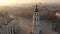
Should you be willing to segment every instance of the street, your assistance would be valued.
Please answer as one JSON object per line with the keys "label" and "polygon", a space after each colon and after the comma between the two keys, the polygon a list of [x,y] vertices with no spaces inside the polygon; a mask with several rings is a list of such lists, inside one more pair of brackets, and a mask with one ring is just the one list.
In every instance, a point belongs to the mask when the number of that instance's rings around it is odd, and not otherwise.
{"label": "street", "polygon": [[[26,34],[24,33],[29,34],[31,32],[32,28],[32,19],[20,18],[20,24],[19,22],[20,28],[21,26],[20,33],[18,34],[22,33],[20,34]],[[59,34],[56,32],[52,31],[52,22],[51,22],[47,20],[40,20],[40,26],[42,33],[43,34]]]}

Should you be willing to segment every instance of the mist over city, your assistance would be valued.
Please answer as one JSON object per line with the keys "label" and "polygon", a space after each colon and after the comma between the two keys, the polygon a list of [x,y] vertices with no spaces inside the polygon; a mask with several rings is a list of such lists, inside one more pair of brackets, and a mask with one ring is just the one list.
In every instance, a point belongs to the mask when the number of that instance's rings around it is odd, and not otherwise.
{"label": "mist over city", "polygon": [[60,34],[60,1],[59,3],[60,0],[0,0],[0,34]]}

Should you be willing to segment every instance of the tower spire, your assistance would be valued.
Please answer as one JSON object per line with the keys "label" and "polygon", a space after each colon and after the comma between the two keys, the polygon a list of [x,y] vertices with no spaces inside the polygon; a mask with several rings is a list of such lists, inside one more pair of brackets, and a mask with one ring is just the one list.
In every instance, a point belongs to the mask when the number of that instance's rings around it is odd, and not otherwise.
{"label": "tower spire", "polygon": [[37,8],[37,3],[36,5],[36,10]]}
{"label": "tower spire", "polygon": [[37,4],[36,3],[36,7],[34,12],[38,12]]}

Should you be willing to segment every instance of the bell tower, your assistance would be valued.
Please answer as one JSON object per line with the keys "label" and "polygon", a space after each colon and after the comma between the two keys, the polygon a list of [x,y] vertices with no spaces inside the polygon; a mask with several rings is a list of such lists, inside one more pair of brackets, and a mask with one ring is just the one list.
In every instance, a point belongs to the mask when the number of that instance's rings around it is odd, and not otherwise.
{"label": "bell tower", "polygon": [[33,14],[33,26],[32,30],[33,34],[39,34],[40,32],[40,18],[39,11],[37,5],[37,3],[34,11]]}

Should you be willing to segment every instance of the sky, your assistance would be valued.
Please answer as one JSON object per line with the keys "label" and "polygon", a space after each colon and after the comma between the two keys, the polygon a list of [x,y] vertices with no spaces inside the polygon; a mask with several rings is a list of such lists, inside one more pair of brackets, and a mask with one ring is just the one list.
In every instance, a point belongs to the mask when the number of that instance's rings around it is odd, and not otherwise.
{"label": "sky", "polygon": [[42,3],[60,3],[60,0],[41,0]]}
{"label": "sky", "polygon": [[21,3],[21,4],[26,3],[40,3],[38,2],[45,3],[60,3],[60,0],[0,0],[0,6],[7,5],[11,5]]}

